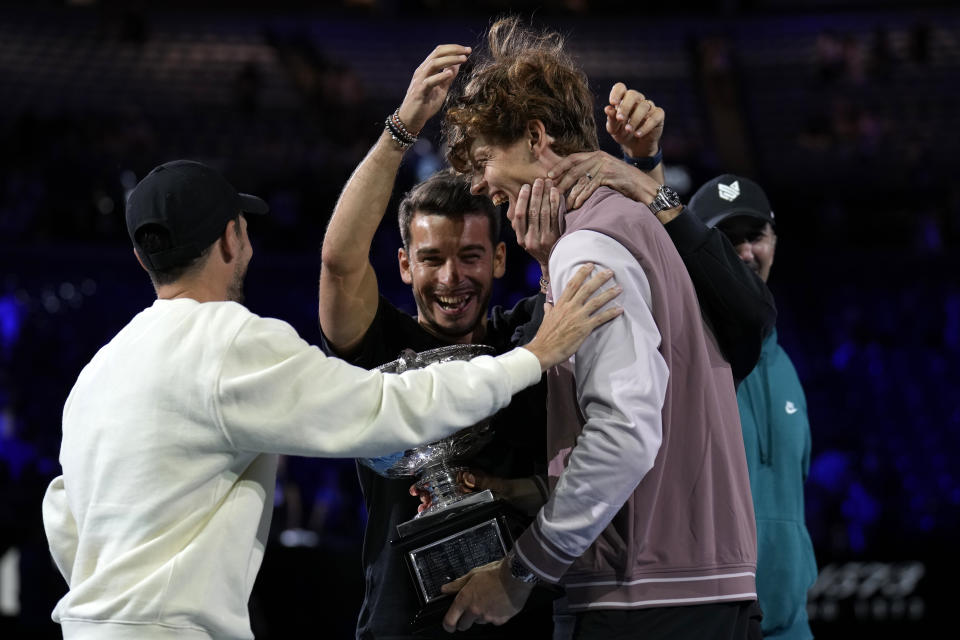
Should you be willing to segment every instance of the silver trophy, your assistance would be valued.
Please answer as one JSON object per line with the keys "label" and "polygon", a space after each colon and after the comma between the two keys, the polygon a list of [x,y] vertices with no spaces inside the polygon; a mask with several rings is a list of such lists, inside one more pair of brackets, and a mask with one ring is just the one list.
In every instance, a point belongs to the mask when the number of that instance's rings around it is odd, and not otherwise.
{"label": "silver trophy", "polygon": [[[441,440],[384,457],[361,459],[362,463],[387,478],[409,478],[421,490],[430,494],[430,507],[397,526],[397,538],[393,542],[404,554],[423,608],[412,622],[416,628],[435,623],[446,609],[449,597],[441,593],[440,587],[477,567],[502,558],[513,542],[513,531],[519,525],[514,510],[487,490],[474,493],[463,492],[458,475],[467,468],[461,464],[480,451],[493,436],[490,420],[486,419]],[[477,356],[494,354],[494,349],[484,345],[452,345],[418,353],[407,350],[400,358],[377,368],[386,373],[397,373],[451,360],[469,360]]]}

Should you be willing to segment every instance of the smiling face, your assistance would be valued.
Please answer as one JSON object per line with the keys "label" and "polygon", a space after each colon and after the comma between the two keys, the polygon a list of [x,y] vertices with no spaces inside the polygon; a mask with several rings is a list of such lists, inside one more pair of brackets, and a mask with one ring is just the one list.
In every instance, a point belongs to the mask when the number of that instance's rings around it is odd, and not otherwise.
{"label": "smiling face", "polygon": [[514,207],[521,187],[525,184],[532,184],[538,178],[545,178],[549,167],[559,158],[553,151],[550,145],[552,138],[546,134],[541,123],[535,121],[530,124],[525,135],[515,142],[507,144],[495,144],[482,137],[478,137],[472,142],[469,153],[472,170],[471,175],[471,193],[475,195],[486,195],[497,205],[508,203],[507,217],[512,220]]}
{"label": "smiling face", "polygon": [[504,273],[506,249],[504,243],[491,244],[489,222],[484,213],[450,216],[416,212],[411,219],[409,248],[400,248],[398,254],[401,276],[404,282],[411,285],[418,310],[418,321],[422,327],[432,334],[452,343],[469,343],[482,338],[486,323],[487,310],[492,291],[493,279],[501,277]]}

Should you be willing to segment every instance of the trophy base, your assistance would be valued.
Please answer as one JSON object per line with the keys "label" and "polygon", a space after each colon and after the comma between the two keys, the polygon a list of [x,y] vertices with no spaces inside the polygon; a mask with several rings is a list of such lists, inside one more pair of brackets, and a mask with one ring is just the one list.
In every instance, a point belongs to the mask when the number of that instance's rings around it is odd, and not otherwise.
{"label": "trophy base", "polygon": [[[409,521],[398,526],[400,537],[392,542],[404,556],[421,606],[411,622],[411,631],[418,631],[438,627],[454,598],[439,591],[443,585],[460,577],[475,568],[503,558],[515,539],[525,527],[528,520],[505,501],[481,499],[468,505],[457,504],[449,515],[445,512],[417,521]],[[411,534],[409,526],[400,532],[407,523],[423,521],[428,527],[418,525]]]}

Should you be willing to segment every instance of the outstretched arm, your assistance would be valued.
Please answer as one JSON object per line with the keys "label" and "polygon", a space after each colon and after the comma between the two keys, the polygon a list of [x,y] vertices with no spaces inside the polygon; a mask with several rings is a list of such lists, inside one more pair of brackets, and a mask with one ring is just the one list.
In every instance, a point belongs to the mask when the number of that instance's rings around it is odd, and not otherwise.
{"label": "outstretched arm", "polygon": [[[372,240],[386,210],[405,149],[385,129],[373,147],[351,176],[341,194],[329,223],[322,246],[322,265],[319,288],[319,321],[327,341],[339,354],[344,355],[357,347],[375,317],[378,301],[377,281],[369,256]],[[401,121],[411,134],[416,135],[441,106],[461,64],[466,61],[471,49],[460,45],[450,44],[436,47],[414,73],[398,114]]]}
{"label": "outstretched arm", "polygon": [[[220,364],[212,407],[213,428],[219,429],[227,443],[235,450],[324,457],[361,457],[380,456],[445,437],[488,416],[507,405],[513,395],[539,381],[543,371],[570,358],[593,330],[619,316],[623,309],[610,304],[620,291],[609,283],[613,273],[605,271],[591,277],[592,265],[579,269],[553,307],[548,306],[536,336],[528,344],[496,357],[483,356],[470,360],[445,362],[395,375],[354,367],[306,343],[288,324],[278,320],[252,316],[235,335]],[[69,535],[59,544],[64,567],[71,562]]]}

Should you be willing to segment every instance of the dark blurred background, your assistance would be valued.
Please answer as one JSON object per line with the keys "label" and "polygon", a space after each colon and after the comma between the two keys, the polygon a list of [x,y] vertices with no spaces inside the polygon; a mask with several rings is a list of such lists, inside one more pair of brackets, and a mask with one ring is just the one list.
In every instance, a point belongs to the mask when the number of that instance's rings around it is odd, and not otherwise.
{"label": "dark blurred background", "polygon": [[[250,223],[256,254],[248,275],[247,304],[254,312],[287,320],[309,341],[318,343],[316,287],[323,230],[343,183],[381,131],[383,118],[399,104],[412,71],[437,43],[475,44],[492,17],[509,9],[565,33],[601,104],[616,80],[651,96],[668,113],[663,145],[669,183],[686,195],[712,176],[731,170],[763,184],[778,216],[779,251],[770,284],[778,304],[780,338],[807,389],[814,456],[807,490],[807,517],[822,573],[808,604],[817,636],[899,637],[928,630],[944,618],[956,570],[960,507],[960,289],[956,251],[960,237],[960,184],[953,176],[960,150],[960,12],[949,3],[783,0],[655,3],[565,0],[551,2],[355,0],[336,2],[74,2],[4,2],[0,15],[0,638],[59,637],[48,614],[66,588],[48,556],[39,507],[46,485],[59,471],[60,410],[76,376],[100,346],[154,298],[149,282],[134,261],[123,221],[124,195],[157,163],[184,156],[216,164],[238,188],[267,198],[273,215]],[[250,604],[257,638],[350,638],[362,589],[358,551],[365,516],[351,461],[285,458],[281,469],[269,548]],[[388,296],[413,312],[412,298],[397,276],[394,205],[374,242],[373,258]],[[539,274],[508,234],[508,276],[498,283],[495,300],[506,305],[535,289]],[[434,121],[408,156],[397,186],[397,196],[441,165]]]}

